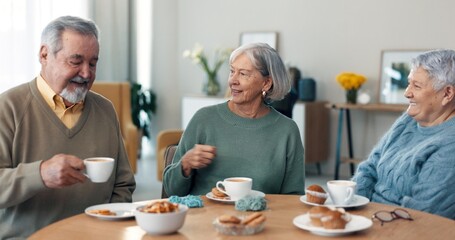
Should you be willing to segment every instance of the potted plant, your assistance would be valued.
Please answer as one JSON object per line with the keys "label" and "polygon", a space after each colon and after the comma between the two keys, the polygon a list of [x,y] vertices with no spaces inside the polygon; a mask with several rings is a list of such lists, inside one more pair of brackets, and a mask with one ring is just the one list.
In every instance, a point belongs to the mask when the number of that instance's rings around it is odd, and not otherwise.
{"label": "potted plant", "polygon": [[138,128],[141,132],[140,137],[144,136],[150,139],[150,131],[151,131],[150,127],[152,115],[156,110],[156,94],[150,89],[143,89],[141,84],[133,82],[131,85],[131,99],[132,121]]}

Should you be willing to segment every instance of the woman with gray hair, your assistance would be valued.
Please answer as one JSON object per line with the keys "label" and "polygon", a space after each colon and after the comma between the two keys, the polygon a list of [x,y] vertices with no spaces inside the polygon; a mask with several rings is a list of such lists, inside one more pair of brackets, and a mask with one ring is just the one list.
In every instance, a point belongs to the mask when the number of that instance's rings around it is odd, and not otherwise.
{"label": "woman with gray hair", "polygon": [[298,128],[294,121],[286,117],[267,105],[266,101],[282,99],[289,91],[291,86],[286,69],[278,53],[267,44],[257,43],[239,47],[230,56],[230,73],[228,83],[231,93],[231,99],[221,104],[207,107],[199,110],[190,121],[182,137],[172,163],[164,171],[164,188],[168,195],[176,195],[183,196],[189,194],[199,195],[209,193],[217,182],[229,177],[249,177],[253,179],[253,189],[272,194],[304,194],[304,173],[303,148]]}
{"label": "woman with gray hair", "polygon": [[368,159],[360,164],[353,180],[357,182],[357,193],[367,197],[372,201],[395,205],[424,211],[455,219],[455,102],[455,50],[434,50],[422,54],[413,60],[410,74],[408,78],[409,84],[405,92],[405,97],[409,99],[409,106],[406,112],[398,119],[373,150]]}

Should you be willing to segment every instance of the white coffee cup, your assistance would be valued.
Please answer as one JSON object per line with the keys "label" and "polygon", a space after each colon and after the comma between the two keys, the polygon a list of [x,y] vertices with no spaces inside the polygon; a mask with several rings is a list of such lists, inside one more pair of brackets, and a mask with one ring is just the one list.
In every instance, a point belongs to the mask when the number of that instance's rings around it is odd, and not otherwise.
{"label": "white coffee cup", "polygon": [[332,201],[335,205],[349,205],[355,195],[356,182],[345,180],[331,180],[333,181],[328,181],[327,184],[329,194]]}
{"label": "white coffee cup", "polygon": [[[216,184],[217,189],[222,192],[226,194],[230,197],[231,200],[235,201],[240,199],[246,196],[251,192],[252,188],[252,181],[254,181],[250,178],[242,177],[230,177],[232,178],[227,178],[222,181],[218,181]],[[220,187],[220,185],[224,186],[224,188]]]}
{"label": "white coffee cup", "polygon": [[105,157],[94,157],[92,158],[88,158],[83,160],[85,165],[87,174],[86,175],[91,181],[97,183],[106,182],[109,178],[111,176],[114,165],[114,160],[113,158]]}

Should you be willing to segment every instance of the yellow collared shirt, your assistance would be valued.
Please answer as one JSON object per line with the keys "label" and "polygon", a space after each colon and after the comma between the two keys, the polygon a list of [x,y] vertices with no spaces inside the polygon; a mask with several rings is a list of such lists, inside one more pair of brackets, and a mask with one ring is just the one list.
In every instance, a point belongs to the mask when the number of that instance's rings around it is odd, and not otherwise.
{"label": "yellow collared shirt", "polygon": [[46,82],[40,74],[37,79],[37,85],[38,89],[45,100],[54,112],[65,125],[66,127],[70,129],[76,124],[82,113],[83,107],[84,107],[83,102],[76,103],[69,107],[66,107],[64,103],[63,98],[55,93]]}

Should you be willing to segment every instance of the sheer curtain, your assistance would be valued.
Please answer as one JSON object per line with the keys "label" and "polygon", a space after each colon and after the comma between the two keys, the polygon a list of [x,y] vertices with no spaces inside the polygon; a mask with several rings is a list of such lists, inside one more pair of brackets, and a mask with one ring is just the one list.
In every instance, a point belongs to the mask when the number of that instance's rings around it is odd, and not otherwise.
{"label": "sheer curtain", "polygon": [[[146,86],[150,81],[151,51],[151,37],[144,37],[144,33],[151,34],[150,21],[151,8],[148,0],[47,0],[0,0],[0,50],[1,54],[0,63],[0,93],[10,88],[31,80],[39,74],[41,68],[38,57],[41,30],[52,20],[62,15],[73,15],[94,20],[100,29],[100,58],[97,69],[97,81],[138,81],[141,77]],[[141,16],[136,16],[137,7],[143,12]],[[136,37],[137,32],[141,32],[141,38]],[[142,69],[137,69],[137,65],[141,65]],[[135,42],[141,40],[142,44]]]}
{"label": "sheer curtain", "polygon": [[2,56],[0,59],[0,93],[12,87],[31,80],[39,74],[40,66],[38,56],[40,41],[40,35],[42,30],[49,21],[59,16],[66,15],[74,15],[86,18],[90,18],[89,13],[89,0],[80,0],[76,1],[72,0],[0,0],[0,40],[1,38],[0,51]]}

